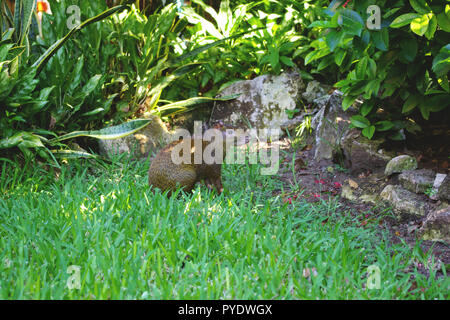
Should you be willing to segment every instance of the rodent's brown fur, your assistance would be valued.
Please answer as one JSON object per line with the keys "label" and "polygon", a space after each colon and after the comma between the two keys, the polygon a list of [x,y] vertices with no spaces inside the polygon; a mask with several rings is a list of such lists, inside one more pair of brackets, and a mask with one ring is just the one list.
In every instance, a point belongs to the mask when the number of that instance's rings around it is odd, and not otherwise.
{"label": "rodent's brown fur", "polygon": [[[191,164],[182,163],[178,164],[173,163],[171,156],[174,147],[185,140],[176,141],[171,143],[163,149],[156,155],[151,164],[148,173],[148,177],[149,185],[160,189],[163,191],[169,190],[169,195],[178,187],[183,187],[185,191],[191,191],[194,187],[195,183],[204,181],[211,190],[214,186],[219,193],[223,191],[221,176],[221,170],[222,164],[206,164],[203,160],[201,164],[194,164],[194,154],[192,151],[195,145],[195,139],[187,139],[185,143],[190,143],[191,157]],[[202,148],[202,153],[211,142],[201,140]],[[225,147],[223,150],[223,157],[225,157]]]}

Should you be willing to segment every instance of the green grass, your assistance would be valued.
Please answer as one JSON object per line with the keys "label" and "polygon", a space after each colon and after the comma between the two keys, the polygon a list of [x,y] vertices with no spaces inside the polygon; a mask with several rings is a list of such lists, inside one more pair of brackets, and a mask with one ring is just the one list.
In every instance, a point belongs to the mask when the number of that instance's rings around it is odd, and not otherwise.
{"label": "green grass", "polygon": [[[417,244],[412,250],[405,244],[392,244],[385,231],[377,227],[382,216],[370,213],[370,222],[362,228],[360,224],[362,218],[342,209],[336,200],[310,204],[300,201],[285,204],[280,196],[272,196],[273,190],[282,188],[274,177],[260,176],[256,165],[229,165],[224,168],[224,194],[218,196],[199,186],[192,194],[168,198],[159,193],[153,194],[147,185],[148,162],[136,163],[122,157],[104,169],[87,162],[77,162],[64,166],[56,181],[53,174],[28,165],[26,169],[15,168],[9,164],[3,164],[0,169],[0,299],[374,299],[448,299],[449,281],[443,266],[444,277],[437,277],[431,265],[428,278],[415,270],[414,263],[429,264],[430,256],[422,252]],[[367,267],[377,264],[381,272],[381,289],[367,289]],[[67,283],[72,274],[66,272],[71,265],[80,266],[81,289],[69,289]]]}

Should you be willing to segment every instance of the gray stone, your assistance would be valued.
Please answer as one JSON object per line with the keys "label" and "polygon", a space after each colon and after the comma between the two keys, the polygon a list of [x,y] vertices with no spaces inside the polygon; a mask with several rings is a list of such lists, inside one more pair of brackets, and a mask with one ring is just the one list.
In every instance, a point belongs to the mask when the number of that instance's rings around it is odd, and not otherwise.
{"label": "gray stone", "polygon": [[416,194],[404,189],[400,186],[396,185],[387,185],[380,194],[381,199],[384,200],[390,204],[396,212],[402,214],[404,213],[408,215],[419,216],[425,216],[427,206]]}
{"label": "gray stone", "polygon": [[350,124],[350,116],[354,113],[350,112],[344,112],[342,109],[342,92],[335,90],[325,104],[313,118],[311,122],[311,126],[314,130],[315,134],[315,150],[314,156],[316,160],[332,160],[337,154],[341,152],[340,139],[345,133],[347,131]]}
{"label": "gray stone", "polygon": [[430,197],[433,200],[438,200],[439,197],[438,196],[439,191],[443,182],[447,176],[446,174],[437,173],[434,181],[432,189],[432,193]]}
{"label": "gray stone", "polygon": [[266,75],[260,76],[252,80],[240,81],[234,83],[222,91],[217,97],[220,97],[237,94],[242,94],[234,100],[226,101],[216,101],[211,116],[211,125],[222,122],[226,128],[235,128],[248,129],[248,125],[255,129],[276,129],[281,133],[280,127],[289,119],[286,110],[294,110],[299,99],[301,92],[304,88],[304,84],[298,73],[284,73],[278,76],[272,75]]}
{"label": "gray stone", "polygon": [[402,172],[399,176],[399,180],[403,187],[410,191],[417,193],[425,193],[428,189],[432,187],[435,179],[435,175],[436,175],[434,171],[429,169],[421,169],[419,170],[414,170],[406,171]]}
{"label": "gray stone", "polygon": [[437,210],[430,212],[424,222],[423,226],[419,230],[419,235],[425,240],[441,241],[450,244],[450,206],[439,210]]}
{"label": "gray stone", "polygon": [[417,167],[417,163],[416,159],[408,155],[400,155],[390,160],[386,166],[385,171],[385,175],[389,176],[390,175],[394,173],[400,173],[404,171],[411,170],[415,170]]}
{"label": "gray stone", "polygon": [[450,201],[450,177],[448,174],[440,186],[437,194],[439,198],[440,199],[448,201]]}
{"label": "gray stone", "polygon": [[352,172],[355,172],[367,170],[374,172],[378,170],[383,170],[388,162],[392,159],[392,154],[386,152],[381,149],[381,144],[385,141],[382,139],[376,139],[370,140],[360,134],[362,133],[357,129],[351,129],[341,138],[341,146],[346,166],[350,168]]}
{"label": "gray stone", "polygon": [[309,103],[311,103],[315,101],[313,100],[319,99],[324,96],[326,95],[326,90],[318,81],[314,80],[309,82],[304,93],[302,93],[302,97]]}

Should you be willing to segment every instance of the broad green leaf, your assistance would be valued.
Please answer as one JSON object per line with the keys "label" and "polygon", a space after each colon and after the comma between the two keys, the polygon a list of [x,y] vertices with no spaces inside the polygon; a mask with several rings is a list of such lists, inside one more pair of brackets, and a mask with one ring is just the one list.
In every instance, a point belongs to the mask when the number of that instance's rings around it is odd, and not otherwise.
{"label": "broad green leaf", "polygon": [[358,79],[365,79],[366,71],[367,73],[368,58],[369,57],[365,56],[357,63],[356,68],[356,75]]}
{"label": "broad green leaf", "polygon": [[93,137],[93,138],[109,140],[110,139],[116,139],[124,137],[138,131],[148,125],[152,120],[150,119],[135,119],[115,126],[104,128],[99,130],[83,131],[77,131],[69,133],[54,139],[49,140],[49,143],[52,144],[61,141],[81,136]]}
{"label": "broad green leaf", "polygon": [[420,101],[420,96],[416,94],[412,94],[414,95],[410,95],[406,101],[404,102],[402,110],[402,113],[407,113],[414,109],[419,103]]}
{"label": "broad green leaf", "polygon": [[305,65],[307,65],[312,62],[325,56],[331,53],[328,47],[324,49],[319,50],[315,50],[311,52],[306,55],[305,60]]}
{"label": "broad green leaf", "polygon": [[390,25],[391,28],[399,28],[409,24],[415,19],[421,17],[421,15],[414,13],[407,13],[409,14],[404,14],[396,18]]}
{"label": "broad green leaf", "polygon": [[176,102],[164,105],[157,108],[159,112],[161,112],[175,109],[184,111],[187,110],[187,107],[202,103],[214,101],[226,101],[234,99],[240,96],[242,94],[233,94],[235,95],[220,97],[221,98],[201,97],[196,97],[185,100],[178,101]]}
{"label": "broad green leaf", "polygon": [[437,19],[435,15],[433,14],[431,14],[431,18],[428,25],[428,29],[426,30],[425,35],[428,40],[430,40],[432,39],[437,28]]}
{"label": "broad green leaf", "polygon": [[426,103],[423,103],[419,104],[419,109],[421,113],[423,118],[426,120],[430,119],[429,118],[430,112],[431,111],[429,107]]}
{"label": "broad green leaf", "polygon": [[382,30],[376,31],[371,32],[371,36],[374,43],[376,47],[377,48],[382,51],[387,51],[389,47],[389,37],[388,28],[383,28]]}
{"label": "broad green leaf", "polygon": [[446,75],[450,70],[450,44],[447,44],[447,45],[441,48],[439,52],[434,58],[432,64],[432,70],[440,77]]}
{"label": "broad green leaf", "polygon": [[393,122],[385,120],[384,121],[380,121],[376,123],[375,124],[377,131],[386,131],[391,130],[395,126]]}
{"label": "broad green leaf", "polygon": [[358,13],[352,10],[348,9],[345,9],[341,11],[340,16],[340,24],[345,32],[350,35],[356,35],[359,37],[365,27],[364,21]]}
{"label": "broad green leaf", "polygon": [[450,32],[450,18],[443,12],[442,12],[436,16],[439,27],[443,29],[444,31],[449,32]]}
{"label": "broad green leaf", "polygon": [[364,117],[360,115],[355,115],[350,118],[352,125],[358,128],[366,128],[370,126],[370,121]]}
{"label": "broad green leaf", "polygon": [[334,54],[334,59],[335,63],[339,66],[341,66],[344,59],[347,53],[347,51],[340,49],[338,49]]}
{"label": "broad green leaf", "polygon": [[374,104],[375,103],[366,101],[367,102],[364,102],[360,109],[360,111],[361,115],[365,117],[366,116],[370,113],[374,106]]}
{"label": "broad green leaf", "polygon": [[372,125],[367,127],[362,130],[362,134],[369,139],[371,139],[373,136],[375,132],[376,127]]}
{"label": "broad green leaf", "polygon": [[284,56],[280,56],[280,61],[284,64],[290,67],[294,67],[296,66],[294,62],[288,57]]}
{"label": "broad green leaf", "polygon": [[87,152],[72,150],[51,150],[52,154],[57,158],[66,159],[77,159],[81,158],[94,159],[99,159],[103,158],[98,155],[92,154]]}
{"label": "broad green leaf", "polygon": [[341,31],[332,30],[326,35],[325,39],[328,46],[330,50],[331,52],[332,50],[332,53],[339,43],[344,33]]}
{"label": "broad green leaf", "polygon": [[431,8],[428,5],[425,0],[410,0],[410,3],[414,10],[419,13],[422,14],[426,14],[430,12],[431,12]]}
{"label": "broad green leaf", "polygon": [[342,107],[345,112],[354,102],[357,98],[356,96],[345,96],[342,103]]}
{"label": "broad green leaf", "polygon": [[429,27],[429,23],[433,15],[433,14],[429,13],[431,14],[425,14],[420,17],[416,18],[415,19],[411,21],[410,27],[413,32],[420,36],[423,36],[428,29]]}

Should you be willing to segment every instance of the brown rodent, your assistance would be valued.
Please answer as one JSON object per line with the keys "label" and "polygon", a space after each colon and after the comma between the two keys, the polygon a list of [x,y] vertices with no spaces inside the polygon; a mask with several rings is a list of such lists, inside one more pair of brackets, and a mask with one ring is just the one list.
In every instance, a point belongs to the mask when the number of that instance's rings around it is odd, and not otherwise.
{"label": "brown rodent", "polygon": [[[195,164],[194,159],[195,141],[202,146],[201,153],[212,142],[198,139],[186,139],[173,142],[160,151],[155,157],[152,162],[149,169],[148,176],[149,185],[160,189],[163,191],[169,190],[169,195],[178,187],[183,187],[185,191],[191,191],[194,187],[195,183],[202,181],[211,189],[215,187],[220,194],[223,190],[221,178],[221,163],[206,164],[203,158],[201,164]],[[183,163],[177,164],[172,161],[171,155],[175,147],[181,143],[185,143],[189,146],[190,154],[190,163]],[[222,161],[225,156],[226,151],[223,147],[223,156]],[[183,156],[182,150],[178,155]],[[226,145],[224,141],[223,145]]]}

